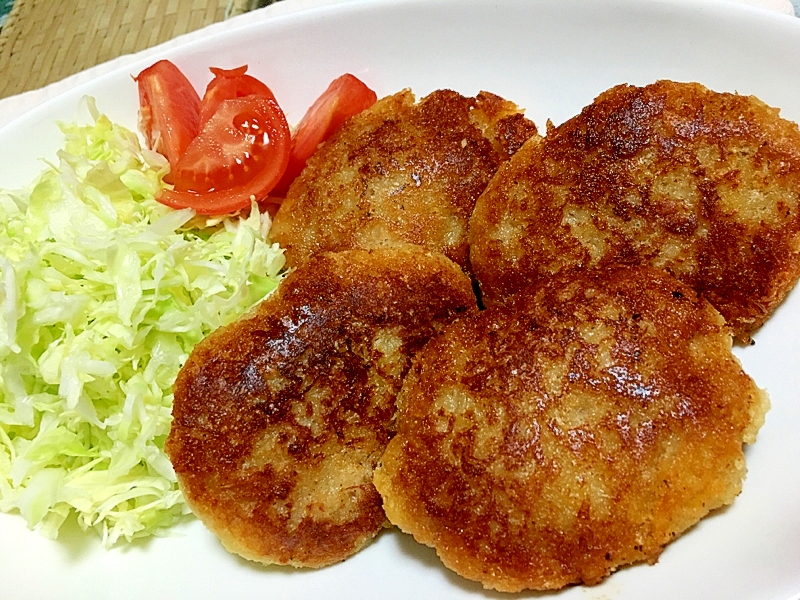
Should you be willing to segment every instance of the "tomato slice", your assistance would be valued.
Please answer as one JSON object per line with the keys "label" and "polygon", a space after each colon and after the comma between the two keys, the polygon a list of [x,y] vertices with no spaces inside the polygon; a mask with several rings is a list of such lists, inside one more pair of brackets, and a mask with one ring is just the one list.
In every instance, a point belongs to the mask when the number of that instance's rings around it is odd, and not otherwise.
{"label": "tomato slice", "polygon": [[263,200],[281,177],[288,163],[290,151],[290,134],[284,113],[273,98],[256,94],[245,97],[223,100],[215,113],[192,142],[175,168],[175,190],[163,190],[156,199],[173,208],[194,208],[199,214],[213,215],[230,213],[249,206],[252,199]]}
{"label": "tomato slice", "polygon": [[180,157],[200,130],[200,98],[188,80],[174,64],[166,60],[161,60],[144,70],[135,77],[138,86],[140,105],[140,127],[149,147],[165,156],[173,169]]}
{"label": "tomato slice", "polygon": [[377,94],[354,75],[347,73],[334,80],[309,109],[299,123],[292,139],[292,148],[289,164],[281,180],[273,191],[273,195],[284,196],[290,185],[303,169],[307,161],[321,143],[338,130],[346,119],[372,106],[377,100]]}
{"label": "tomato slice", "polygon": [[263,95],[275,99],[271,90],[261,81],[251,76],[246,74],[247,64],[235,69],[228,70],[213,67],[209,69],[215,75],[207,87],[201,103],[200,120],[201,127],[210,120],[223,100],[237,98],[255,94]]}
{"label": "tomato slice", "polygon": [[174,175],[174,188],[179,191],[208,192],[220,189],[225,189],[250,181],[260,169],[258,163],[266,158],[266,154],[273,149],[269,142],[269,132],[261,129],[266,108],[257,100],[264,97],[254,95],[245,99],[223,100],[212,117],[203,127],[176,165]]}

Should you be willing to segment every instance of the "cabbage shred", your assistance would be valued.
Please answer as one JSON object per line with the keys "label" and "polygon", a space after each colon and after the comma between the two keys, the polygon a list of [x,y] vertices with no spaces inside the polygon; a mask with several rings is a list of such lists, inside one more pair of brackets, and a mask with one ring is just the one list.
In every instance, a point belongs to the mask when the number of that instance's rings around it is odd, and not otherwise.
{"label": "cabbage shred", "polygon": [[92,125],[59,125],[67,138],[56,165],[50,165],[29,189],[13,192],[0,190],[0,511],[21,513],[30,527],[53,539],[71,513],[84,529],[96,529],[107,547],[121,541],[160,533],[189,513],[163,446],[171,424],[172,383],[194,345],[209,332],[241,316],[277,286],[284,260],[279,246],[268,243],[269,215],[260,213],[255,203],[246,217],[202,221],[190,210],[173,211],[153,199],[168,168],[164,158],[140,146],[137,135],[99,115],[90,100]]}

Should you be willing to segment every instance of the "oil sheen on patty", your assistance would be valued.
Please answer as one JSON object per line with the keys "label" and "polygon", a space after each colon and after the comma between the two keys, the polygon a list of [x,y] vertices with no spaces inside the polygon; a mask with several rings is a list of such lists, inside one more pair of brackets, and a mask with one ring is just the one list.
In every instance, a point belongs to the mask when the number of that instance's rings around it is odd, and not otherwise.
{"label": "oil sheen on patty", "polygon": [[599,266],[615,263],[647,264],[666,270],[698,291],[722,313],[738,337],[744,340],[767,319],[800,277],[800,133],[796,124],[780,118],[777,110],[750,96],[715,92],[695,83],[658,82],[644,87],[620,85],[605,92],[577,116],[547,132],[546,137],[529,141],[501,168],[478,201],[470,225],[471,262],[486,303],[496,302],[529,284],[535,284],[565,268]]}
{"label": "oil sheen on patty", "polygon": [[457,316],[477,309],[469,278],[445,256],[408,245],[369,251],[358,250],[319,254],[289,275],[250,315],[211,334],[196,347],[179,374],[174,389],[174,419],[166,447],[189,506],[230,551],[260,563],[318,567],[341,561],[365,545],[387,524],[380,497],[372,484],[372,471],[395,429],[396,397],[414,353],[437,331]]}
{"label": "oil sheen on patty", "polygon": [[746,470],[742,443],[753,443],[768,406],[767,397],[744,372],[731,351],[732,336],[719,313],[689,287],[665,273],[648,267],[619,267],[560,274],[538,288],[525,290],[503,304],[455,321],[416,355],[399,397],[398,429],[373,476],[389,520],[421,542],[434,548],[446,566],[465,577],[500,591],[557,589],[573,583],[596,584],[622,565],[644,561],[654,563],[664,547],[711,511],[732,502],[741,489]]}
{"label": "oil sheen on patty", "polygon": [[477,199],[500,164],[536,133],[535,125],[525,117],[516,105],[490,93],[482,92],[475,97],[466,97],[449,90],[437,90],[416,103],[412,92],[406,90],[380,100],[371,108],[348,120],[338,132],[318,149],[303,172],[292,185],[274,220],[270,236],[285,249],[288,266],[298,266],[318,252],[358,248],[371,248],[399,241],[417,244],[446,255],[469,273],[467,232],[469,220]]}

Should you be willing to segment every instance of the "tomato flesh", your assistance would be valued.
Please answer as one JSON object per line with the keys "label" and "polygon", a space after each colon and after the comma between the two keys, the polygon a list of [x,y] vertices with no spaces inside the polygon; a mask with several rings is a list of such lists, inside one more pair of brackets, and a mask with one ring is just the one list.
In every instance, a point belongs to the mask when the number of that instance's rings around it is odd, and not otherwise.
{"label": "tomato flesh", "polygon": [[277,203],[320,144],[338,130],[346,119],[370,107],[377,99],[376,94],[355,76],[346,74],[334,80],[303,117],[294,136],[290,134],[286,119],[271,90],[262,82],[246,73],[247,65],[234,69],[211,69],[214,76],[201,100],[189,81],[173,63],[162,59],[136,76],[139,91],[141,128],[150,147],[164,154],[170,164],[173,189],[163,190],[158,197],[159,201],[175,208],[192,208],[201,214],[225,214],[248,207],[252,201],[264,201],[271,191]]}
{"label": "tomato flesh", "polygon": [[258,163],[268,158],[267,154],[271,151],[268,124],[264,123],[264,107],[259,105],[259,95],[251,98],[223,100],[212,117],[203,127],[176,165],[174,187],[178,191],[208,192],[231,187],[249,181],[259,169]]}
{"label": "tomato flesh", "polygon": [[215,113],[192,142],[176,166],[174,190],[163,190],[157,199],[163,203],[176,208],[192,208],[201,214],[223,214],[249,207],[252,199],[263,200],[278,182],[288,163],[290,151],[290,132],[284,115],[274,98],[255,94],[247,96],[223,100]]}
{"label": "tomato flesh", "polygon": [[200,129],[200,98],[188,80],[174,64],[166,60],[161,60],[144,70],[135,77],[138,88],[140,104],[140,127],[149,147],[165,156],[173,169]]}
{"label": "tomato flesh", "polygon": [[292,148],[288,166],[280,182],[274,187],[273,194],[284,197],[290,185],[305,167],[307,161],[316,150],[318,146],[336,132],[346,119],[357,114],[370,107],[377,101],[377,94],[354,75],[347,73],[334,80],[308,110],[298,125],[292,139]]}
{"label": "tomato flesh", "polygon": [[271,89],[256,78],[246,74],[247,65],[228,70],[213,67],[209,69],[215,75],[207,87],[201,103],[200,120],[201,127],[210,120],[220,105],[224,100],[237,98],[255,94],[266,96],[275,99]]}

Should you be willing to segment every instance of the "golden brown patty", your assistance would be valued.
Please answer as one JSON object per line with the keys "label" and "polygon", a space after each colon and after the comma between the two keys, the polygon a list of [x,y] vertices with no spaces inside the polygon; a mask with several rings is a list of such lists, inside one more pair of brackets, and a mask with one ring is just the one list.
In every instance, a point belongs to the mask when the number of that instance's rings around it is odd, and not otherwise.
{"label": "golden brown patty", "polygon": [[624,85],[606,91],[576,117],[551,130],[544,139],[528,142],[498,173],[478,202],[470,226],[471,262],[488,304],[567,267],[604,265],[614,261],[649,264],[665,269],[696,289],[718,309],[741,338],[761,325],[793,286],[800,274],[800,133],[796,124],[780,119],[777,111],[753,97],[712,92],[698,84],[661,81],[642,88]]}
{"label": "golden brown patty", "polygon": [[720,314],[686,285],[648,266],[561,274],[539,289],[524,292],[473,317],[460,318],[418,352],[399,396],[398,433],[389,444],[373,479],[390,520],[421,542],[433,546],[448,568],[495,590],[552,589],[579,582],[595,584],[622,565],[640,561],[654,562],[665,545],[713,509],[731,502],[740,491],[746,468],[741,443],[752,443],[769,403],[731,353],[731,336]]}
{"label": "golden brown patty", "polygon": [[386,523],[380,498],[371,482],[373,468],[394,431],[395,399],[414,352],[437,330],[456,315],[476,309],[470,281],[456,265],[444,257],[409,245],[373,251],[353,251],[320,255],[287,276],[275,293],[260,304],[253,314],[213,333],[198,345],[179,374],[174,389],[173,424],[165,447],[190,507],[231,551],[258,562],[318,567],[345,559],[374,537]]}
{"label": "golden brown patty", "polygon": [[388,242],[403,241],[421,245],[445,254],[468,271],[468,221],[478,197],[501,162],[515,152],[536,130],[515,105],[483,91],[475,98],[464,97],[453,91],[441,90],[432,93],[416,104],[410,90],[381,99],[373,107],[349,120],[338,133],[320,147],[289,191],[274,220],[270,236],[284,248],[289,266],[301,264],[316,252],[376,247]]}

